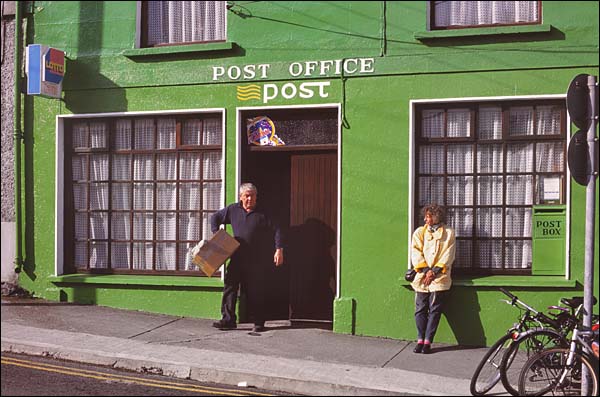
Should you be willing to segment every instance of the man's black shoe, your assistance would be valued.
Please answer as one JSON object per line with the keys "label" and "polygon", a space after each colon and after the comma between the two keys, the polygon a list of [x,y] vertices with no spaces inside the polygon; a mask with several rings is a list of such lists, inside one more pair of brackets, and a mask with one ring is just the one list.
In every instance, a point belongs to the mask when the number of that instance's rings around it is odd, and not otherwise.
{"label": "man's black shoe", "polygon": [[414,353],[422,353],[424,344],[422,343],[418,343],[413,350]]}
{"label": "man's black shoe", "polygon": [[265,327],[261,325],[254,325],[253,330],[253,332],[261,332],[265,331]]}
{"label": "man's black shoe", "polygon": [[238,326],[234,323],[230,323],[222,320],[215,322],[212,325],[212,326],[221,330],[225,330],[236,329],[237,327]]}
{"label": "man's black shoe", "polygon": [[430,354],[431,352],[431,345],[429,344],[425,344],[423,345],[422,354]]}

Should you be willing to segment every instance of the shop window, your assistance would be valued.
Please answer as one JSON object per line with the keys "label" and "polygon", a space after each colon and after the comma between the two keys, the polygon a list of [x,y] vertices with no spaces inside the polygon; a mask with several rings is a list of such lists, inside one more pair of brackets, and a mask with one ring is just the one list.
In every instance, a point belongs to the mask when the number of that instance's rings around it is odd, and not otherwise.
{"label": "shop window", "polygon": [[75,272],[146,273],[187,274],[200,271],[192,263],[186,252],[200,240],[211,238],[210,216],[223,206],[223,182],[222,123],[220,114],[206,114],[197,116],[177,117],[78,119],[67,123],[65,137],[65,242],[65,247],[72,248],[65,256]]}
{"label": "shop window", "polygon": [[432,30],[497,26],[532,24],[541,24],[541,1],[432,1],[430,4],[430,25]]}
{"label": "shop window", "polygon": [[541,101],[456,104],[450,103],[421,105],[417,107],[416,166],[414,225],[423,224],[418,210],[427,203],[438,203],[447,207],[448,224],[457,232],[457,256],[455,267],[457,271],[494,274],[530,274],[532,265],[532,209],[534,205],[564,204],[566,187],[566,115],[564,101],[540,100]]}
{"label": "shop window", "polygon": [[226,41],[226,1],[142,1],[142,47],[146,47],[200,43],[222,41]]}

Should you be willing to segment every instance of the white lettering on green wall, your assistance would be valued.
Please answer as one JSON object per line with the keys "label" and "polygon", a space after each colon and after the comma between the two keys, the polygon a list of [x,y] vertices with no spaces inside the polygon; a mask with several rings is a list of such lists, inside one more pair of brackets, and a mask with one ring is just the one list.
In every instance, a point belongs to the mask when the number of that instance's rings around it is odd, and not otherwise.
{"label": "white lettering on green wall", "polygon": [[[290,77],[308,77],[339,76],[341,75],[348,76],[356,74],[366,74],[374,72],[374,58],[349,58],[345,59],[317,61],[292,62],[287,69]],[[270,64],[249,64],[241,66],[212,66],[212,81],[218,81],[226,79],[237,81],[238,80],[246,80],[265,79],[269,78]]]}
{"label": "white lettering on green wall", "polygon": [[269,83],[263,85],[263,102],[265,104],[281,95],[284,99],[292,99],[298,96],[304,99],[311,99],[317,92],[320,98],[326,98],[330,95],[325,91],[325,87],[330,87],[330,82],[306,82],[298,85],[291,83],[283,84],[281,87],[276,84]]}
{"label": "white lettering on green wall", "polygon": [[263,79],[267,79],[267,71],[270,65],[266,64],[259,64],[257,65],[251,64],[242,67],[236,66],[231,66],[226,69],[220,66],[213,67],[213,81],[218,80],[226,74],[229,79],[233,80],[237,80],[241,78],[244,80],[251,80],[257,78],[257,71],[259,74],[258,78]]}

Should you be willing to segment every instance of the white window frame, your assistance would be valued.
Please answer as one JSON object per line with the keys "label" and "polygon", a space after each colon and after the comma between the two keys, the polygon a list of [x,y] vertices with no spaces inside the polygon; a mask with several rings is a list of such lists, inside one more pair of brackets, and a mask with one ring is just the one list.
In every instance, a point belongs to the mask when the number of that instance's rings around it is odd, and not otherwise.
{"label": "white window frame", "polygon": [[[221,206],[223,207],[225,203],[226,169],[225,165],[226,159],[226,112],[225,108],[209,108],[205,109],[191,109],[168,111],[115,112],[107,113],[65,114],[57,115],[55,124],[56,134],[55,149],[56,147],[55,162],[55,256],[54,276],[60,276],[64,274],[65,270],[65,263],[63,247],[65,238],[64,231],[65,198],[63,194],[65,186],[65,121],[72,120],[90,118],[100,119],[101,118],[110,118],[144,116],[167,116],[195,114],[219,113],[221,115],[222,129],[222,146],[221,151],[222,157],[221,172],[222,176],[221,197]],[[226,272],[221,271],[221,279],[224,280],[224,273]]]}
{"label": "white window frame", "polygon": [[[410,100],[408,105],[409,119],[409,158],[408,162],[409,176],[409,189],[407,213],[409,215],[407,235],[407,247],[410,247],[412,243],[412,235],[417,225],[414,224],[414,201],[416,185],[416,170],[418,166],[415,162],[416,139],[417,111],[417,106],[425,104],[469,103],[490,102],[510,102],[528,100],[537,101],[561,99],[566,101],[566,94],[551,94],[549,95],[507,96],[485,97],[441,98]],[[565,230],[570,231],[571,185],[571,176],[569,167],[566,167],[566,190],[565,194],[566,220]],[[566,236],[565,259],[565,279],[569,281],[570,275],[570,239],[571,235],[568,231]],[[571,120],[567,111],[566,120],[567,125],[566,132],[565,144],[568,145],[568,140],[571,135]],[[411,253],[408,249],[407,256],[408,270],[411,266]]]}

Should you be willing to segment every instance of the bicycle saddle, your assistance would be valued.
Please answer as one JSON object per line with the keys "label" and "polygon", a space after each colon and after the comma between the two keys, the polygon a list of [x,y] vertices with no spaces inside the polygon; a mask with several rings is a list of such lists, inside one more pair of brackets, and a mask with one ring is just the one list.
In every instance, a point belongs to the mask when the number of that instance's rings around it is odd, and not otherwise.
{"label": "bicycle saddle", "polygon": [[569,312],[569,309],[568,309],[564,307],[553,305],[554,306],[549,306],[548,309],[553,310],[557,310],[563,312]]}
{"label": "bicycle saddle", "polygon": [[[573,297],[571,298],[562,298],[561,297],[560,302],[574,309],[583,304],[584,298],[582,297]],[[592,297],[593,301],[592,305],[596,305],[597,301],[596,297]]]}

